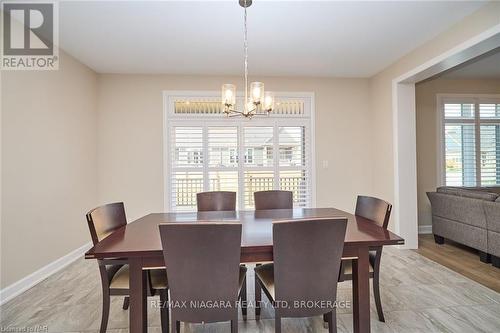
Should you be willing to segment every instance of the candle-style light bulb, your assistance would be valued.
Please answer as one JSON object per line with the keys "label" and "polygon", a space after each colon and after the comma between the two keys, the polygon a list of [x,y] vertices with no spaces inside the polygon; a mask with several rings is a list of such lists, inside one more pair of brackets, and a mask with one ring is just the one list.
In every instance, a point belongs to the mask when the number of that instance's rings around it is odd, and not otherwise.
{"label": "candle-style light bulb", "polygon": [[221,91],[222,97],[222,104],[226,106],[227,107],[231,107],[235,105],[236,97],[236,86],[232,84],[223,84],[222,87]]}
{"label": "candle-style light bulb", "polygon": [[266,91],[264,95],[263,109],[268,112],[272,111],[273,110],[275,106],[275,101],[274,94],[275,93]]}
{"label": "candle-style light bulb", "polygon": [[251,100],[255,105],[262,103],[262,101],[264,94],[264,83],[260,82],[252,82],[250,85],[250,90]]}

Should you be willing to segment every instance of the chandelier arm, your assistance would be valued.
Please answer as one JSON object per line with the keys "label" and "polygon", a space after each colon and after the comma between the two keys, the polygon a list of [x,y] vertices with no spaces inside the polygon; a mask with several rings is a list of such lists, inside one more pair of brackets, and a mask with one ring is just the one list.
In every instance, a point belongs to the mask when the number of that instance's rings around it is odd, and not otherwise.
{"label": "chandelier arm", "polygon": [[229,110],[223,112],[227,113],[231,113],[244,114],[244,112],[233,109],[227,109]]}
{"label": "chandelier arm", "polygon": [[267,111],[263,112],[258,112],[254,110],[254,111],[249,112],[254,116],[267,116],[270,114]]}
{"label": "chandelier arm", "polygon": [[244,112],[236,110],[232,110],[231,113],[242,114],[244,114]]}

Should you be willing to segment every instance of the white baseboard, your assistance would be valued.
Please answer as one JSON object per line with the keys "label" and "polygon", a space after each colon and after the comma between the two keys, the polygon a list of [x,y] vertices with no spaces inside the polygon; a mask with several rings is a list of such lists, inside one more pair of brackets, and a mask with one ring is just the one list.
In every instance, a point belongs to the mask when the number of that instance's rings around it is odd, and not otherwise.
{"label": "white baseboard", "polygon": [[16,282],[0,290],[0,306],[42,281],[53,274],[64,268],[79,258],[81,258],[87,250],[91,247],[91,243],[89,242],[66,255],[52,262],[27,276]]}
{"label": "white baseboard", "polygon": [[418,233],[421,234],[432,234],[432,225],[422,225],[418,226]]}

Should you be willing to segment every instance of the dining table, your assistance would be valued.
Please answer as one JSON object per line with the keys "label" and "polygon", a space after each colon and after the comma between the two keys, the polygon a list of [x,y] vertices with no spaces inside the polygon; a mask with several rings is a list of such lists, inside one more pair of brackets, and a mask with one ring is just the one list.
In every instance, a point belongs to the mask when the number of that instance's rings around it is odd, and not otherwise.
{"label": "dining table", "polygon": [[181,212],[163,213],[150,213],[118,229],[96,244],[84,254],[86,259],[97,259],[112,263],[118,260],[129,265],[130,280],[129,285],[130,298],[129,329],[131,333],[147,333],[147,310],[146,269],[166,267],[168,273],[168,263],[165,264],[159,230],[159,225],[163,223],[209,222],[218,221],[239,221],[242,225],[241,248],[241,263],[259,263],[273,261],[273,245],[272,222],[278,220],[300,220],[312,218],[347,218],[347,225],[342,258],[353,260],[352,291],[353,331],[365,333],[370,332],[369,250],[386,245],[400,245],[405,243],[403,238],[367,219],[335,208],[297,208],[293,209],[285,209],[250,211]]}

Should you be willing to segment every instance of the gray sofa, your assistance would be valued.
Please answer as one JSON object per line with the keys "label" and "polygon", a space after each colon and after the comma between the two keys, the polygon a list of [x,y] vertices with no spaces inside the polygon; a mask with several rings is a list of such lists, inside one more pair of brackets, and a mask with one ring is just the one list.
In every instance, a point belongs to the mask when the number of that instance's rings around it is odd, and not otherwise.
{"label": "gray sofa", "polygon": [[440,244],[444,243],[444,238],[449,239],[479,250],[480,260],[484,262],[492,262],[495,267],[500,267],[500,187],[488,188],[469,188],[447,187],[439,187],[436,192],[428,192],[427,194],[432,206],[432,229],[436,243]]}

